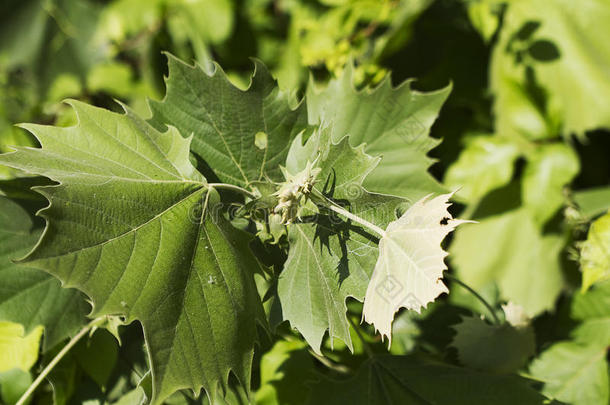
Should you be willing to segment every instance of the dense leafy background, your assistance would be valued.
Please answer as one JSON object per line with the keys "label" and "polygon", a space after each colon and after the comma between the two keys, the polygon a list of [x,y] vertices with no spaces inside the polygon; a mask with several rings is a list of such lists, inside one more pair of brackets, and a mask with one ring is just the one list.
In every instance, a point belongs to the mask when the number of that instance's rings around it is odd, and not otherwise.
{"label": "dense leafy background", "polygon": [[[610,404],[608,350],[610,343],[610,79],[610,4],[605,0],[171,0],[5,0],[0,6],[0,152],[10,152],[10,145],[44,147],[3,156],[0,168],[0,400],[12,405],[37,374],[91,316],[120,315],[79,343],[37,390],[32,403],[138,403],[166,398],[167,404],[248,403],[273,404],[340,403],[541,404],[549,398],[566,404]],[[450,213],[479,223],[461,225],[447,243],[449,273],[471,286],[491,304],[493,313],[453,280],[446,280],[450,291],[420,313],[402,310],[394,320],[391,349],[368,324],[360,324],[363,300],[377,254],[376,238],[322,211],[323,222],[265,228],[220,215],[202,224],[196,207],[204,201],[211,207],[242,202],[232,193],[204,193],[206,182],[226,181],[241,186],[265,180],[282,181],[281,164],[296,174],[321,150],[326,151],[317,162],[322,180],[317,190],[345,202],[353,212],[384,227],[407,205],[432,192],[436,195],[458,189]],[[31,250],[45,228],[44,218],[57,218],[25,265],[14,263]],[[164,269],[164,276],[145,282],[156,264]],[[13,124],[29,121],[31,133]],[[245,231],[269,242],[252,242]],[[269,193],[260,184],[261,204]],[[117,101],[130,107],[126,116]],[[152,259],[162,250],[162,263]]]}

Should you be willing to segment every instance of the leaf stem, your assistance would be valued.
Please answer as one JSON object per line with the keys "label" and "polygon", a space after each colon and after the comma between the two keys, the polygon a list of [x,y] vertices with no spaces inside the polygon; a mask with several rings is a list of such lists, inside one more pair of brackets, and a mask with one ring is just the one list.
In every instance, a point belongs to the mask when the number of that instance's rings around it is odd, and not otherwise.
{"label": "leaf stem", "polygon": [[499,325],[501,322],[497,316],[492,306],[478,293],[472,288],[462,281],[454,276],[448,273],[449,274],[445,274],[445,277],[452,280],[475,296],[487,309],[493,317],[495,323]]}
{"label": "leaf stem", "polygon": [[255,199],[256,197],[253,193],[249,191],[244,188],[232,184],[224,183],[209,183],[206,185],[210,188],[221,189],[233,191],[243,194],[249,197],[250,198]]}
{"label": "leaf stem", "polygon": [[363,219],[333,203],[328,208],[333,211],[346,217],[368,228],[383,237],[386,235],[385,231],[381,228],[375,225],[370,222]]}
{"label": "leaf stem", "polygon": [[88,333],[93,329],[103,323],[106,319],[105,315],[104,317],[96,318],[80,330],[60,351],[49,363],[38,376],[18,400],[15,405],[24,405],[25,403],[52,370],[69,351],[73,347]]}
{"label": "leaf stem", "polygon": [[324,201],[328,202],[327,208],[356,222],[366,227],[383,237],[385,237],[386,234],[384,230],[376,225],[364,219],[359,217],[340,206],[316,189],[313,189],[314,193],[319,197],[321,197]]}

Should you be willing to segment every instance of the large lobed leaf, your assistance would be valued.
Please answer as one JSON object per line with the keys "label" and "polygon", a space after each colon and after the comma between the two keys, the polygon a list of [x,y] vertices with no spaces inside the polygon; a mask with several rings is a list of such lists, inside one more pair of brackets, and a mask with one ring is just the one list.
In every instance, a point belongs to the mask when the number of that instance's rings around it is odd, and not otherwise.
{"label": "large lobed leaf", "polygon": [[[214,74],[208,75],[201,67],[188,65],[168,54],[169,66],[169,77],[167,81],[167,93],[162,102],[151,102],[150,106],[154,114],[151,121],[157,128],[164,128],[165,124],[173,125],[185,136],[193,136],[191,150],[209,166],[220,180],[246,187],[250,182],[265,179],[282,180],[279,165],[284,163],[291,141],[307,124],[304,103],[292,110],[290,94],[280,91],[264,64],[256,61],[251,83],[247,90],[241,90],[231,83],[220,67],[216,64]],[[267,141],[263,148],[255,143],[258,133],[264,133]]]}
{"label": "large lobed leaf", "polygon": [[158,404],[171,393],[182,388],[205,389],[211,398],[226,389],[229,372],[233,371],[241,383],[248,387],[257,320],[261,319],[262,309],[252,277],[259,264],[248,249],[248,240],[219,214],[219,196],[189,162],[189,139],[185,139],[173,128],[162,134],[130,112],[122,115],[71,101],[80,122],[77,126],[66,128],[32,125],[25,126],[41,141],[42,149],[20,148],[14,153],[2,155],[0,162],[29,172],[47,176],[60,184],[38,189],[50,200],[50,206],[40,213],[48,223],[39,244],[23,261],[43,268],[59,278],[67,286],[74,286],[86,293],[94,303],[93,317],[107,314],[124,316],[128,322],[139,320],[142,325],[151,363],[153,386],[152,404]]}
{"label": "large lobed leaf", "polygon": [[407,81],[393,89],[389,75],[376,88],[357,91],[353,85],[352,68],[347,68],[342,77],[330,81],[326,88],[321,90],[310,86],[307,96],[308,120],[313,124],[325,123],[330,126],[332,141],[337,142],[348,134],[351,146],[365,145],[365,152],[371,155],[383,157],[378,166],[369,174],[364,182],[364,187],[375,192],[401,196],[416,201],[426,195],[444,191],[427,170],[434,161],[426,154],[441,142],[429,136],[429,131],[450,91],[450,86],[434,92],[424,93],[411,89],[411,82]]}

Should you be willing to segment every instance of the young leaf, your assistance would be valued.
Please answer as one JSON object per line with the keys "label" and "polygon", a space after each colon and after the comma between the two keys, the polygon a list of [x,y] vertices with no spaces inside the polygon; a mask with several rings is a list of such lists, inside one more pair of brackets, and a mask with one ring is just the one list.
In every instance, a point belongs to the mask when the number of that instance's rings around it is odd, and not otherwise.
{"label": "young leaf", "polygon": [[430,129],[450,91],[450,86],[438,91],[427,93],[421,93],[410,88],[411,82],[407,81],[396,88],[392,88],[390,77],[386,77],[376,88],[357,91],[353,84],[353,68],[347,67],[341,78],[332,80],[324,90],[317,90],[311,85],[307,95],[307,104],[309,120],[312,124],[326,123],[330,125],[332,142],[337,142],[348,133],[351,146],[365,145],[365,152],[374,156],[384,156],[381,161],[364,182],[364,187],[371,191],[405,197],[415,201],[430,193],[436,193],[445,191],[427,171],[433,160],[426,155],[433,148],[438,145],[439,141],[428,136]]}
{"label": "young leaf", "polygon": [[129,111],[122,115],[71,101],[79,119],[78,126],[66,128],[32,125],[25,126],[41,141],[42,149],[19,148],[17,152],[0,156],[0,162],[27,171],[47,176],[60,184],[37,189],[49,199],[51,205],[40,213],[48,222],[39,244],[24,260],[54,274],[67,286],[75,286],[90,297],[94,306],[92,316],[121,315],[129,322],[139,320],[142,325],[151,363],[153,387],[152,403],[157,404],[180,388],[205,389],[210,397],[226,389],[229,372],[233,371],[241,383],[248,387],[257,322],[262,316],[262,308],[252,277],[259,265],[249,250],[247,239],[220,214],[222,208],[219,196],[189,162],[189,139],[185,139],[173,128],[162,134]]}
{"label": "young leaf", "polygon": [[34,229],[32,221],[28,213],[17,204],[7,198],[0,196],[0,320],[15,322],[23,325],[27,334],[39,326],[44,326],[43,351],[47,351],[64,339],[73,334],[86,323],[86,314],[91,310],[82,293],[75,289],[62,288],[58,279],[40,270],[15,264],[11,261],[22,257],[34,246],[40,235],[40,229]]}
{"label": "young leaf", "polygon": [[[184,136],[192,135],[191,150],[209,166],[220,180],[245,187],[251,182],[263,179],[267,176],[278,181],[282,179],[279,165],[284,163],[291,141],[307,124],[304,103],[292,110],[289,94],[279,90],[267,69],[261,62],[255,60],[255,69],[249,89],[243,91],[233,85],[219,66],[215,64],[215,72],[210,76],[199,66],[190,66],[168,54],[169,66],[169,76],[167,80],[167,94],[162,102],[151,101],[150,106],[154,114],[151,121],[156,128],[164,128],[166,124],[174,125]],[[266,135],[265,148],[256,147],[261,138],[260,132]]]}
{"label": "young leaf", "polygon": [[[320,208],[321,212],[309,218],[304,218],[303,222],[289,225],[288,234],[290,245],[289,254],[278,282],[278,295],[284,320],[289,320],[292,326],[298,329],[315,351],[319,352],[322,339],[327,329],[331,340],[338,338],[346,343],[351,350],[352,345],[346,313],[346,300],[348,296],[362,301],[377,255],[376,237],[360,225]],[[405,201],[400,198],[369,193],[361,186],[362,181],[379,160],[365,154],[362,147],[354,148],[350,146],[347,137],[335,145],[330,140],[324,130],[311,137],[303,148],[298,137],[291,150],[291,156],[306,154],[312,162],[318,156],[318,167],[320,171],[314,189],[335,201],[339,201],[350,212],[377,225],[384,226],[396,217],[395,210]],[[295,162],[300,160],[296,159],[287,161],[291,170],[303,170]]]}
{"label": "young leaf", "polygon": [[443,271],[447,268],[443,259],[449,254],[443,250],[440,245],[445,236],[461,224],[470,221],[454,220],[447,210],[448,201],[452,194],[444,194],[431,199],[425,197],[411,206],[399,219],[390,223],[379,243],[379,256],[370,282],[367,289],[363,309],[363,319],[374,326],[384,336],[388,337],[388,341],[391,346],[391,326],[394,315],[400,308],[419,311],[443,292],[447,293],[448,289],[442,281]]}

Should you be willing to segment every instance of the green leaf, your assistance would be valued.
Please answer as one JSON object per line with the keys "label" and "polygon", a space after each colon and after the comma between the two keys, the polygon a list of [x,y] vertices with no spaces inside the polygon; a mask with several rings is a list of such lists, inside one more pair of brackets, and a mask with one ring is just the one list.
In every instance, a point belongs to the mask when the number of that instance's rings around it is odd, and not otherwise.
{"label": "green leaf", "polygon": [[511,180],[514,170],[514,164],[519,154],[518,145],[508,139],[497,136],[477,136],[470,139],[456,162],[449,167],[445,176],[444,184],[450,189],[458,189],[456,197],[471,203],[475,203],[490,191],[505,185]]}
{"label": "green leaf", "polygon": [[43,145],[41,149],[23,149],[1,156],[0,162],[31,172],[45,175],[61,184],[38,189],[50,200],[50,206],[39,213],[49,222],[42,238],[25,260],[54,274],[67,286],[75,286],[90,297],[94,306],[92,316],[123,315],[128,323],[137,320],[141,322],[150,359],[154,389],[152,403],[157,404],[179,388],[205,388],[210,397],[226,390],[229,371],[233,371],[243,386],[248,386],[257,322],[262,319],[262,307],[251,274],[260,267],[248,248],[248,238],[232,227],[221,214],[222,205],[218,194],[207,187],[205,180],[189,162],[189,139],[183,139],[175,129],[160,133],[129,111],[121,115],[71,100],[79,120],[78,126],[66,128],[32,125],[27,126]]}
{"label": "green leaf", "polygon": [[592,285],[597,282],[610,278],[610,211],[608,213],[594,221],[591,225],[588,234],[587,239],[581,246],[581,251],[580,262],[583,275],[582,288],[584,292]]}
{"label": "green leaf", "polygon": [[[309,217],[304,217],[303,223],[295,223],[288,226],[289,253],[278,281],[278,295],[283,317],[302,334],[313,349],[319,353],[322,339],[327,329],[332,343],[335,337],[341,340],[352,350],[352,344],[346,312],[346,300],[348,296],[362,301],[377,257],[377,240],[371,231],[319,207],[320,213],[311,212]],[[352,148],[346,136],[337,144],[333,144],[328,137],[328,132],[323,130],[310,138],[305,146],[301,147],[300,136],[295,142],[290,156],[304,154],[314,161],[319,152],[317,167],[321,168],[315,190],[344,205],[348,211],[368,221],[383,226],[396,218],[395,210],[405,201],[399,198],[369,193],[361,186],[363,180],[379,160],[365,154],[362,147]],[[289,157],[288,166],[300,170],[293,162]]]}
{"label": "green leaf", "polygon": [[524,366],[528,358],[535,353],[535,339],[533,330],[530,326],[516,327],[507,322],[501,325],[490,325],[478,317],[464,317],[462,322],[454,327],[456,334],[451,345],[457,349],[460,362],[466,366],[477,369],[500,373],[509,373],[514,372]]}
{"label": "green leaf", "polygon": [[74,333],[86,323],[86,315],[90,310],[90,306],[79,291],[61,287],[59,280],[40,270],[14,264],[11,260],[23,257],[32,247],[40,235],[39,229],[33,229],[33,223],[27,212],[14,202],[0,195],[0,320],[10,321],[23,325],[27,334],[40,326],[44,327],[43,351],[46,351]]}
{"label": "green leaf", "polygon": [[452,262],[460,279],[476,290],[480,290],[494,284],[499,287],[501,298],[515,303],[523,307],[527,315],[532,317],[546,310],[551,310],[563,286],[563,279],[559,255],[565,244],[564,237],[553,233],[542,234],[529,212],[523,208],[481,219],[477,225],[465,225],[457,231],[450,249]]}
{"label": "green leaf", "polygon": [[494,110],[497,119],[496,132],[508,135],[520,134],[531,138],[543,138],[563,134],[582,134],[586,131],[602,127],[610,127],[610,105],[602,101],[610,96],[610,83],[606,79],[610,63],[610,44],[605,40],[610,34],[610,27],[605,23],[610,17],[610,4],[605,0],[593,0],[577,4],[568,0],[518,0],[510,2],[504,15],[503,25],[491,59],[491,87],[496,96]]}
{"label": "green leaf", "polygon": [[15,404],[32,383],[32,379],[31,374],[17,368],[15,368],[0,374],[0,398],[4,404],[11,405]]}
{"label": "green leaf", "polygon": [[492,39],[500,24],[500,1],[494,0],[476,0],[474,1],[468,1],[466,5],[470,22],[478,31],[486,42],[488,42]]}
{"label": "green leaf", "polygon": [[602,347],[606,346],[610,340],[610,280],[605,280],[595,284],[585,292],[581,292],[575,295],[572,304],[572,317],[583,322],[575,329],[571,333],[572,338],[579,342],[589,344],[597,344]]}
{"label": "green leaf", "polygon": [[391,345],[392,322],[395,314],[401,307],[419,312],[443,293],[449,292],[442,280],[443,272],[447,267],[444,260],[448,253],[441,248],[441,243],[445,237],[459,225],[467,221],[455,220],[447,210],[451,194],[444,194],[431,199],[425,197],[411,206],[401,217],[388,225],[379,243],[379,256],[366,292],[363,310],[363,319],[367,322],[373,324],[383,337],[388,337],[388,344]]}
{"label": "green leaf", "polygon": [[101,388],[105,388],[109,378],[117,362],[119,348],[117,340],[108,332],[104,330],[98,330],[83,344],[76,347],[74,353],[79,365]]}
{"label": "green leaf", "polygon": [[393,89],[388,75],[376,88],[358,91],[353,87],[352,68],[348,66],[341,78],[331,80],[325,89],[315,89],[312,83],[308,91],[307,102],[309,122],[313,124],[324,123],[330,126],[333,141],[337,142],[348,134],[351,146],[357,146],[364,143],[366,153],[375,156],[381,155],[383,159],[367,178],[364,183],[364,187],[371,191],[405,197],[415,202],[427,194],[445,191],[427,171],[433,160],[426,155],[433,148],[438,145],[439,141],[428,136],[430,129],[450,91],[450,86],[435,92],[424,93],[412,90],[410,80]]}
{"label": "green leaf", "polygon": [[532,213],[537,223],[542,226],[549,220],[566,201],[563,189],[579,172],[580,166],[578,155],[569,146],[562,144],[553,144],[539,147],[529,155],[522,178],[522,193],[523,203]]}
{"label": "green leaf", "polygon": [[517,376],[487,374],[442,364],[430,364],[415,362],[406,357],[392,356],[376,356],[364,363],[358,372],[353,378],[341,381],[323,380],[314,386],[310,404],[361,404],[374,405],[401,404],[506,405],[522,404],[526,405],[545,404],[545,398],[530,387],[528,381]]}
{"label": "green leaf", "polygon": [[[191,150],[209,166],[220,180],[242,186],[268,177],[274,180],[282,180],[279,165],[284,163],[292,139],[307,125],[304,104],[292,110],[290,95],[279,90],[263,63],[255,60],[255,69],[250,86],[245,92],[232,84],[217,64],[213,75],[208,75],[201,67],[187,65],[169,54],[169,77],[167,81],[167,94],[162,102],[151,101],[150,106],[154,114],[151,122],[158,128],[163,128],[165,124],[174,125],[184,136],[193,135]],[[256,148],[256,135],[260,132],[267,134],[267,148]]]}
{"label": "green leaf", "polygon": [[594,344],[590,345],[573,342],[562,342],[555,344],[545,351],[530,367],[530,374],[545,382],[542,392],[546,395],[561,401],[575,405],[591,405],[595,404],[604,405],[610,400],[608,366],[606,360],[607,347]]}
{"label": "green leaf", "polygon": [[575,191],[573,196],[575,201],[578,205],[582,213],[589,218],[594,217],[603,213],[610,209],[610,187],[599,187],[585,190]]}
{"label": "green leaf", "polygon": [[29,334],[25,335],[23,326],[12,322],[0,322],[0,373],[14,368],[18,368],[26,372],[37,362],[40,343],[43,331],[43,327],[38,327],[31,331]]}
{"label": "green leaf", "polygon": [[304,404],[309,392],[308,388],[304,382],[312,379],[314,367],[313,357],[308,353],[306,344],[301,341],[277,341],[272,349],[261,357],[261,386],[256,393],[255,402],[258,405],[299,405]]}

